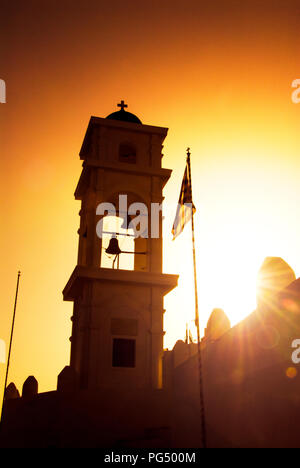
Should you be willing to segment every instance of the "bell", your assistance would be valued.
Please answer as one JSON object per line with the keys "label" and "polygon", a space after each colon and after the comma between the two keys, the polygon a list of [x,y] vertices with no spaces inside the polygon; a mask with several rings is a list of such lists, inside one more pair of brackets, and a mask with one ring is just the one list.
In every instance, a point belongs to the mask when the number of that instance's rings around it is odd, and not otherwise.
{"label": "bell", "polygon": [[119,247],[118,240],[116,237],[112,237],[109,242],[109,244],[106,250],[105,250],[107,254],[115,255],[119,255],[121,252],[121,251]]}

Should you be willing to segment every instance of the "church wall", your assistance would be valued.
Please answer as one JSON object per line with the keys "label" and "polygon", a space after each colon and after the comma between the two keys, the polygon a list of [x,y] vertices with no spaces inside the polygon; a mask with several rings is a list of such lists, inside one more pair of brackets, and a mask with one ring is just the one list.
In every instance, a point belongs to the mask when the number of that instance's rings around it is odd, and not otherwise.
{"label": "church wall", "polygon": [[[280,335],[280,340],[274,343],[262,341],[261,336],[263,329],[262,324],[254,313],[240,324],[234,327],[217,341],[206,346],[202,353],[205,410],[208,447],[294,447],[300,444],[299,432],[295,428],[300,416],[300,377],[299,373],[293,378],[287,377],[286,370],[292,366],[289,340],[295,330],[293,326],[288,327],[289,319],[281,314],[275,319],[273,314],[273,327],[277,323],[276,327]],[[174,434],[175,446],[181,441],[186,441],[192,448],[196,432],[200,441],[201,432],[199,414],[198,360],[196,355],[173,369],[172,387],[173,391],[173,407],[181,408],[174,415],[176,421]],[[167,359],[171,366],[172,361],[169,355]],[[187,418],[190,422],[190,426],[186,425]]]}
{"label": "church wall", "polygon": [[1,431],[0,447],[48,448],[53,447],[63,448],[132,447],[169,447],[171,443],[170,412],[169,396],[166,392],[159,390],[134,390],[125,394],[118,389],[97,389],[97,391],[59,392],[50,392],[38,395],[30,400],[19,399],[7,401],[4,415],[5,425]]}

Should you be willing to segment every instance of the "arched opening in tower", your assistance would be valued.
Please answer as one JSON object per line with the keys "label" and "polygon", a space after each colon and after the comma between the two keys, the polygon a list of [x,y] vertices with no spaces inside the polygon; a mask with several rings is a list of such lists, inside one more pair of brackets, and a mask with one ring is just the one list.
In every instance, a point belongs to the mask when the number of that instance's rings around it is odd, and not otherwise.
{"label": "arched opening in tower", "polygon": [[[101,268],[112,268],[126,270],[134,270],[135,244],[134,231],[131,227],[127,229],[121,226],[124,224],[124,218],[113,216],[105,216],[103,223],[102,245],[101,262]],[[115,249],[117,246],[121,252],[117,257]],[[112,249],[109,248],[111,245]]]}

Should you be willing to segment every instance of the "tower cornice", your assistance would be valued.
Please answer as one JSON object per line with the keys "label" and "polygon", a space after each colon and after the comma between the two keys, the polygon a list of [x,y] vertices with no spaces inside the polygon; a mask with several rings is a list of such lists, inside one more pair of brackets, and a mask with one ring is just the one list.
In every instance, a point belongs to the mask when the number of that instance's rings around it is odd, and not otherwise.
{"label": "tower cornice", "polygon": [[81,159],[85,159],[86,153],[90,143],[92,131],[94,127],[100,127],[110,129],[126,130],[128,132],[147,134],[161,136],[163,141],[168,132],[168,128],[135,123],[133,122],[127,122],[115,120],[111,120],[104,118],[99,117],[91,116],[85,135],[79,155]]}
{"label": "tower cornice", "polygon": [[121,283],[126,285],[133,284],[136,286],[151,286],[160,288],[165,295],[177,286],[178,279],[178,275],[147,272],[123,270],[115,270],[108,268],[97,268],[77,265],[73,271],[69,280],[63,291],[63,297],[65,301],[73,301],[80,293],[80,288],[79,286],[83,280],[90,281],[98,281],[103,283],[105,288],[105,283]]}

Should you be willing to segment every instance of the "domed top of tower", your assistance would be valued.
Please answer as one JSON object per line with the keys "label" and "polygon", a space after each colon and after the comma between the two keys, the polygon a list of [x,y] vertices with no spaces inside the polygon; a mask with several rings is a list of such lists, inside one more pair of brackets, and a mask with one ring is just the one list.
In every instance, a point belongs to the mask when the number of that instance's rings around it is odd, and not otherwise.
{"label": "domed top of tower", "polygon": [[142,123],[139,118],[135,115],[129,112],[125,111],[125,109],[129,106],[123,102],[125,101],[123,99],[117,106],[121,108],[120,110],[112,113],[106,117],[108,119],[128,122],[137,123],[141,124]]}

